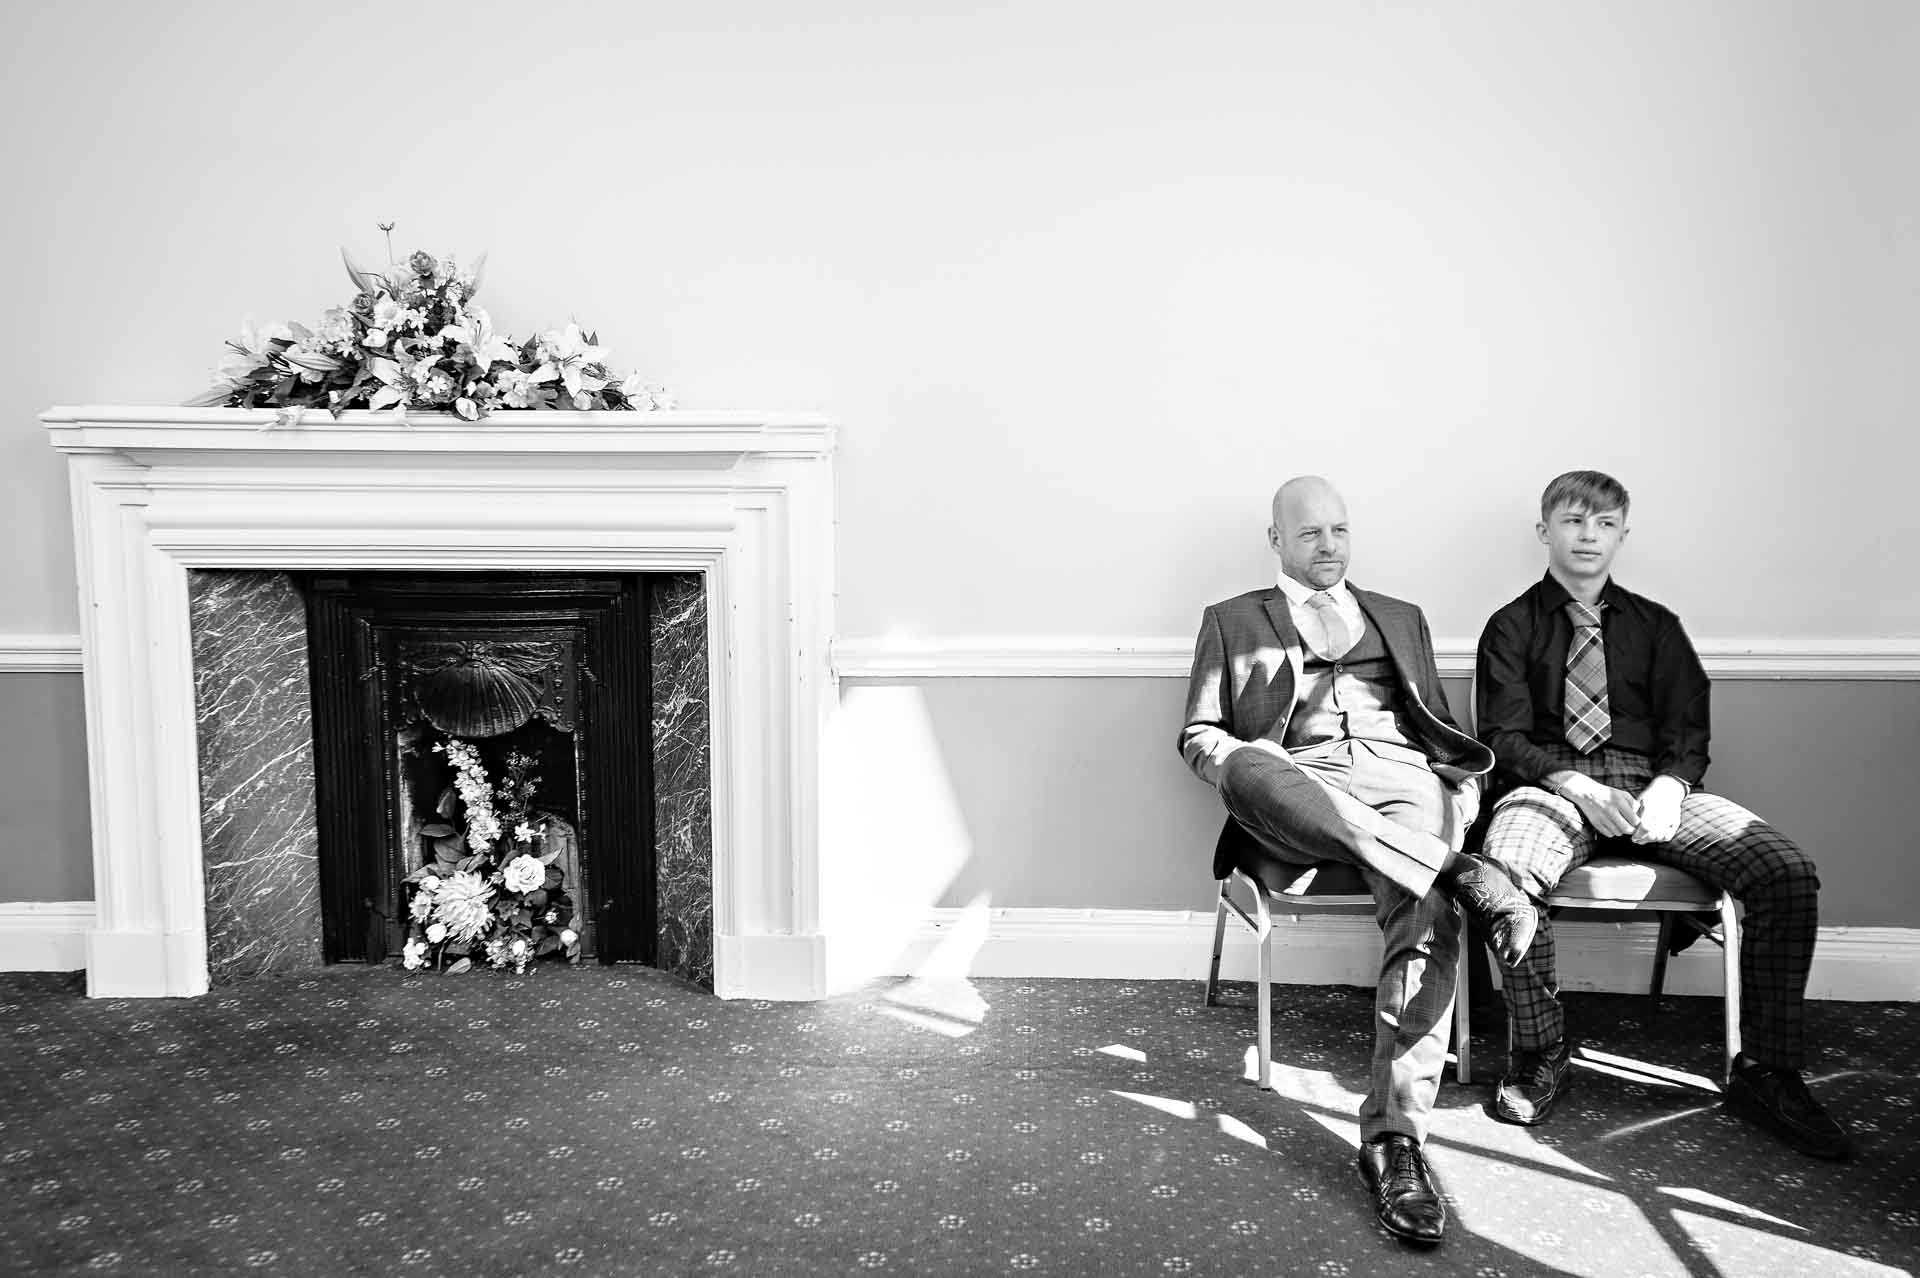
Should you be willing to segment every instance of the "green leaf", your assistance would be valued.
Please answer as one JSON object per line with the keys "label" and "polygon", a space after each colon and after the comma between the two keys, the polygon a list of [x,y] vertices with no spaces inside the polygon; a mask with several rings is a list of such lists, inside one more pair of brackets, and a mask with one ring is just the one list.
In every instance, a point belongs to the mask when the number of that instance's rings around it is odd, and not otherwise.
{"label": "green leaf", "polygon": [[543,855],[539,859],[543,865],[552,866],[555,861],[560,855],[560,851],[557,847],[556,849]]}
{"label": "green leaf", "polygon": [[422,836],[440,839],[455,835],[455,830],[450,824],[436,822],[421,826],[419,832]]}
{"label": "green leaf", "polygon": [[445,969],[445,975],[453,975],[463,973],[472,967],[471,958],[463,957]]}
{"label": "green leaf", "polygon": [[548,865],[545,880],[543,886],[549,889],[559,887],[565,875],[556,867]]}
{"label": "green leaf", "polygon": [[448,818],[452,817],[458,805],[456,790],[452,786],[448,786],[441,795],[436,804],[436,811],[442,816]]}

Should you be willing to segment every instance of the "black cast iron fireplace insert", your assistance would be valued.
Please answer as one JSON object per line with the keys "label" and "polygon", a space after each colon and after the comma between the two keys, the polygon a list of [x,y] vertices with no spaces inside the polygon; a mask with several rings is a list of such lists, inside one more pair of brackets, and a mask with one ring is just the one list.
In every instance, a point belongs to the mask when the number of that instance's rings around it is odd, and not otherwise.
{"label": "black cast iron fireplace insert", "polygon": [[541,777],[538,802],[544,820],[568,848],[562,862],[577,914],[583,956],[603,962],[656,962],[656,901],[648,593],[645,574],[449,573],[363,572],[296,575],[307,604],[323,953],[326,962],[379,962],[399,950],[406,933],[404,880],[425,855],[447,766],[431,747],[454,736],[474,743],[496,774],[510,750],[533,756]]}

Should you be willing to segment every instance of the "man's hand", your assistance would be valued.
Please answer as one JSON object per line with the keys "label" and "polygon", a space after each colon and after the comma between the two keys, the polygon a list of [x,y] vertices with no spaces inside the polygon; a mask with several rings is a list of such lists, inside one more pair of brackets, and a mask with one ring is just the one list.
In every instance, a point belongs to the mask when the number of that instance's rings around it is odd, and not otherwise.
{"label": "man's hand", "polygon": [[1631,836],[1635,844],[1662,843],[1670,841],[1675,834],[1680,816],[1680,806],[1687,790],[1675,777],[1663,775],[1653,779],[1642,791],[1639,799],[1640,819]]}
{"label": "man's hand", "polygon": [[1604,785],[1581,773],[1568,772],[1555,781],[1558,793],[1574,803],[1588,822],[1603,836],[1616,837],[1627,835],[1635,831],[1641,823],[1640,803],[1631,794]]}

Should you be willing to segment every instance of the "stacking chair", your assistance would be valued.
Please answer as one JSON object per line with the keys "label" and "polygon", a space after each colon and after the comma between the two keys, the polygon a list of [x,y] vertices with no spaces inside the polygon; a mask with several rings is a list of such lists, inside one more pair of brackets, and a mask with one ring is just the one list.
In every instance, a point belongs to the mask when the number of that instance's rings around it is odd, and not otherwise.
{"label": "stacking chair", "polygon": [[[1220,967],[1229,912],[1253,930],[1257,948],[1257,1082],[1260,1089],[1271,1090],[1270,1073],[1272,1046],[1271,984],[1273,977],[1272,942],[1276,913],[1296,916],[1304,913],[1361,914],[1372,917],[1376,905],[1360,872],[1348,864],[1329,862],[1306,867],[1277,893],[1265,889],[1255,880],[1236,869],[1221,881],[1216,906],[1211,964],[1205,990],[1205,1005],[1217,1006]],[[1464,997],[1470,947],[1464,925],[1456,981],[1460,988],[1453,1013],[1457,1079],[1464,1084],[1471,1078],[1470,1043],[1467,1027],[1468,1000]],[[1251,909],[1242,907],[1231,895],[1236,888],[1251,898]]]}
{"label": "stacking chair", "polygon": [[[1546,902],[1550,910],[1572,909],[1617,912],[1648,911],[1658,913],[1659,931],[1649,991],[1656,1010],[1664,985],[1666,961],[1676,925],[1694,927],[1722,948],[1725,991],[1724,1008],[1724,1081],[1730,1079],[1734,1059],[1740,1051],[1740,933],[1732,897],[1673,867],[1604,854],[1569,872]],[[1464,977],[1457,983],[1456,1026],[1464,1026],[1469,1013],[1470,985]],[[1710,929],[1696,922],[1694,915],[1717,912],[1720,925]]]}
{"label": "stacking chair", "polygon": [[[1599,855],[1567,874],[1547,901],[1547,909],[1556,912],[1566,908],[1614,912],[1649,911],[1658,913],[1659,931],[1650,984],[1650,999],[1656,1012],[1664,986],[1666,964],[1676,925],[1692,928],[1722,947],[1724,978],[1724,1082],[1731,1079],[1733,1063],[1740,1050],[1739,925],[1731,896],[1676,868],[1617,856]],[[1468,842],[1471,849],[1483,835],[1497,795],[1489,794],[1478,826]],[[1470,994],[1468,983],[1461,981],[1455,1017],[1464,1026]],[[1471,683],[1466,721],[1470,725],[1477,702],[1478,674]],[[1719,926],[1710,927],[1697,922],[1698,915],[1718,914]]]}

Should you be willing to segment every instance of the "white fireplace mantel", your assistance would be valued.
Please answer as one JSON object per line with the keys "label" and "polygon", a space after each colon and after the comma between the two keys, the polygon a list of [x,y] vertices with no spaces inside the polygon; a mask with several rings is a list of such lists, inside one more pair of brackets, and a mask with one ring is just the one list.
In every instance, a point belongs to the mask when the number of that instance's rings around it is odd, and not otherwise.
{"label": "white fireplace mantel", "polygon": [[387,413],[308,414],[297,424],[276,425],[271,410],[70,406],[41,414],[54,446],[69,456],[85,672],[97,922],[87,938],[87,987],[94,996],[193,996],[207,991],[206,926],[186,573],[195,568],[692,571],[705,575],[710,630],[715,988],[721,996],[807,999],[826,993],[824,940],[820,928],[820,753],[825,720],[834,696],[828,650],[834,622],[834,427],[817,416],[729,412],[518,412],[470,425],[437,415],[404,424]]}

